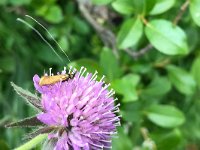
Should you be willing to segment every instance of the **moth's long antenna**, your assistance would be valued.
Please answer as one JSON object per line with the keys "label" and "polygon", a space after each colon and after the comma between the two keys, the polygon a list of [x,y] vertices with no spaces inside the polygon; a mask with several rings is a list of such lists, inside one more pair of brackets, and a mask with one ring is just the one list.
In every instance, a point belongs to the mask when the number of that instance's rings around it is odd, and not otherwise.
{"label": "moth's long antenna", "polygon": [[48,31],[46,27],[45,27],[35,19],[32,17],[28,15],[24,15],[27,17],[31,19],[37,23],[39,25],[49,34],[51,38],[57,45],[60,49],[65,55],[69,61],[70,62],[71,62],[68,56],[62,48],[54,38],[50,32]]}
{"label": "moth's long antenna", "polygon": [[41,38],[53,51],[58,57],[63,63],[63,59],[57,54],[55,50],[51,45],[40,33],[40,32],[27,22],[24,20],[20,18],[17,18],[17,22],[18,21],[25,24],[26,25],[36,32]]}

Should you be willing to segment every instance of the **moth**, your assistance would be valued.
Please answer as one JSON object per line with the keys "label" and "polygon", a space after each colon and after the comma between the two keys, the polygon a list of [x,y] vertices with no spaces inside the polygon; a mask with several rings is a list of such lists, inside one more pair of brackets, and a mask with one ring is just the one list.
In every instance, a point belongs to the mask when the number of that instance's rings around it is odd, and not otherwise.
{"label": "moth", "polygon": [[41,86],[54,84],[58,82],[65,81],[66,81],[73,78],[74,77],[74,73],[70,73],[61,75],[45,76],[42,76],[39,82],[40,87]]}
{"label": "moth", "polygon": [[[42,86],[47,85],[51,85],[61,81],[65,81],[69,79],[72,79],[74,77],[75,73],[76,72],[72,72],[72,74],[69,70],[69,73],[65,74],[57,75],[53,75],[50,73],[49,77],[48,75],[42,76],[39,82],[39,85]],[[62,59],[57,53],[50,43],[43,37],[39,31],[27,22],[24,20],[20,18],[17,18],[17,21],[19,21],[23,23],[35,31],[41,38],[52,50],[58,57],[61,61],[63,61]],[[57,45],[60,49],[65,55],[69,61],[70,62],[71,62],[68,56],[58,43],[47,29],[48,28],[46,28],[40,23],[32,17],[28,15],[25,15],[25,16],[34,21],[39,25],[48,33],[51,38]]]}

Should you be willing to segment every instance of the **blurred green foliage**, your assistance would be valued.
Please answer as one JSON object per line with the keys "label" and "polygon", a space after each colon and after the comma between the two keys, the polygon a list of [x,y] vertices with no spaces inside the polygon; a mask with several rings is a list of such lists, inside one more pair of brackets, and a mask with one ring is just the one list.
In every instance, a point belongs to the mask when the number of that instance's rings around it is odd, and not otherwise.
{"label": "blurred green foliage", "polygon": [[[8,122],[18,120],[35,114],[32,108],[28,107],[21,98],[17,96],[10,85],[11,81],[24,88],[34,92],[32,78],[34,74],[43,75],[44,70],[52,67],[54,72],[60,71],[64,65],[69,64],[77,67],[84,66],[90,71],[98,70],[99,74],[107,76],[107,81],[112,83],[121,104],[120,108],[122,116],[122,125],[119,129],[119,138],[113,138],[113,150],[156,150],[180,150],[184,149],[191,150],[195,150],[200,149],[200,53],[200,0],[188,0],[184,1],[172,0],[92,0],[92,4],[88,3],[90,7],[97,8],[95,13],[90,13],[91,17],[95,18],[97,23],[113,32],[115,36],[118,57],[111,46],[106,47],[97,33],[80,10],[78,5],[81,1],[65,0],[0,0],[0,113],[0,149],[8,149],[13,148],[22,144],[24,135],[32,130],[30,129],[5,129],[3,126]],[[62,62],[50,48],[34,31],[23,24],[15,20],[19,17],[26,20],[38,30],[51,44],[56,50],[63,60]],[[24,17],[25,14],[31,15],[48,29],[56,40],[68,55],[72,61],[71,64],[50,37],[39,25],[29,19]],[[89,0],[84,0],[87,4]],[[40,149],[39,145],[36,149]]]}

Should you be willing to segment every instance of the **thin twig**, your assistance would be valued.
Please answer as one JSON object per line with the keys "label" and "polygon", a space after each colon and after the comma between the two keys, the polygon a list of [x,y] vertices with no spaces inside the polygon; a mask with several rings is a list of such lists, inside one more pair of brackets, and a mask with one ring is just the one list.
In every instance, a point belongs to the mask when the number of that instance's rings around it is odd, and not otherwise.
{"label": "thin twig", "polygon": [[145,25],[149,24],[148,23],[147,19],[142,15],[140,15],[140,18]]}
{"label": "thin twig", "polygon": [[[95,20],[92,15],[88,9],[90,9],[91,8],[87,8],[85,3],[83,1],[79,0],[77,0],[77,1],[79,8],[79,9],[83,16],[88,22],[94,28],[105,45],[109,47],[113,50],[113,52],[118,59],[119,57],[116,44],[116,37],[114,33],[110,30],[109,29],[104,27]],[[132,50],[128,49],[124,49],[125,52],[130,55],[133,59],[137,59],[141,56],[143,55],[151,49],[152,49],[153,46],[150,44],[147,45],[147,46],[136,52],[136,51],[133,52]],[[143,21],[147,24],[147,20],[143,17]]]}
{"label": "thin twig", "polygon": [[150,44],[147,45],[143,48],[136,52],[132,50],[128,49],[123,50],[128,53],[133,59],[138,59],[138,58],[146,53],[154,47]]}
{"label": "thin twig", "polygon": [[183,2],[183,5],[182,5],[178,14],[175,18],[173,22],[174,26],[175,24],[176,26],[182,17],[188,6],[189,6],[190,0],[186,0],[184,4]]}
{"label": "thin twig", "polygon": [[96,31],[99,35],[105,46],[110,47],[113,51],[114,55],[118,58],[119,56],[117,51],[116,42],[116,38],[113,32],[110,30],[104,27],[97,22],[93,17],[89,11],[84,4],[85,3],[83,3],[79,0],[77,0],[79,7],[79,9],[84,17]]}

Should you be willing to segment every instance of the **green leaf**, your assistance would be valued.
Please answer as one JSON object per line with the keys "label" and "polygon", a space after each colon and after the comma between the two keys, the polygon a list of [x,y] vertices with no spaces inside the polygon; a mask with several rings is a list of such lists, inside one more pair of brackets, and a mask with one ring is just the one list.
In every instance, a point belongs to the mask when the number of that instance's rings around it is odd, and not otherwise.
{"label": "green leaf", "polygon": [[200,87],[200,57],[197,57],[194,61],[192,65],[191,73],[195,80],[198,86]]}
{"label": "green leaf", "polygon": [[156,49],[165,54],[170,55],[176,55],[178,54],[183,55],[188,53],[188,49],[187,38],[185,33],[180,27],[176,26],[175,26],[170,22],[166,20],[154,20],[150,22],[149,22],[146,27],[145,29],[145,33],[147,37],[150,42]]}
{"label": "green leaf", "polygon": [[146,114],[148,119],[157,125],[162,127],[165,128],[173,128],[177,127],[181,125],[185,122],[185,118],[183,113],[180,110],[173,106],[167,105],[151,105],[147,110]]}
{"label": "green leaf", "polygon": [[151,85],[146,86],[148,87],[142,91],[142,95],[144,95],[144,94],[149,96],[158,97],[162,96],[168,93],[171,89],[171,84],[169,80],[165,77],[160,77],[156,76],[150,84]]}
{"label": "green leaf", "polygon": [[111,81],[120,77],[121,73],[121,71],[119,67],[118,62],[116,58],[111,49],[107,48],[103,48],[103,49],[100,56],[100,65],[102,69],[104,74],[105,74],[107,79],[110,81]]}
{"label": "green leaf", "polygon": [[53,23],[60,23],[63,19],[63,17],[62,12],[60,7],[56,5],[54,5],[50,7],[49,8],[45,16],[45,19],[50,22]]}
{"label": "green leaf", "polygon": [[124,23],[121,28],[117,37],[117,41],[119,48],[123,49],[136,45],[140,39],[142,35],[143,31],[143,25],[139,17],[135,18],[137,19],[133,18],[135,19],[129,19],[125,22]]}
{"label": "green leaf", "polygon": [[118,130],[118,134],[119,138],[113,138],[112,143],[112,149],[115,150],[131,150],[133,147],[132,142],[128,136],[129,135],[125,134],[124,129],[121,127],[119,127]]}
{"label": "green leaf", "polygon": [[73,28],[79,33],[84,35],[88,34],[90,30],[88,24],[83,20],[77,17],[73,17]]}
{"label": "green leaf", "polygon": [[175,129],[171,131],[165,131],[157,133],[153,135],[153,140],[154,138],[157,146],[157,149],[162,150],[173,150],[178,149],[178,145],[179,146],[181,142],[183,137],[182,136],[181,132],[179,129]]}
{"label": "green leaf", "polygon": [[163,13],[170,9],[172,7],[173,7],[176,1],[177,0],[157,0],[157,2],[154,6],[152,10],[150,12],[151,15],[155,15]]}
{"label": "green leaf", "polygon": [[134,4],[132,0],[117,0],[112,3],[112,7],[118,12],[125,15],[129,15],[134,13]]}
{"label": "green leaf", "polygon": [[43,141],[47,138],[47,134],[41,134],[37,136],[31,140],[21,146],[17,148],[14,149],[16,150],[26,150],[34,148],[34,147]]}
{"label": "green leaf", "polygon": [[41,110],[42,110],[42,105],[41,107],[40,99],[35,95],[28,91],[23,89],[20,87],[16,85],[12,82],[11,81],[11,85],[12,85],[14,89],[17,93],[18,94],[24,99],[25,99],[27,103],[31,105],[35,108]]}
{"label": "green leaf", "polygon": [[[148,13],[153,9],[157,2],[157,0],[149,0],[151,1],[147,0],[142,0],[146,2],[144,4],[146,5],[142,7],[145,7],[143,8],[145,12],[144,11],[145,14],[144,13],[144,17],[145,15],[146,14],[150,14]],[[133,1],[138,2],[138,0],[135,0]]]}
{"label": "green leaf", "polygon": [[136,0],[132,0],[133,2],[134,9],[134,13],[139,14],[145,16],[146,13],[147,15],[149,11],[152,10],[152,9],[156,3],[156,0],[138,0],[140,1]]}
{"label": "green leaf", "polygon": [[112,86],[116,92],[123,95],[123,97],[122,101],[125,102],[130,102],[138,100],[138,96],[137,92],[136,87],[140,80],[140,76],[133,74],[129,74],[125,76],[121,79],[115,80],[112,84]]}
{"label": "green leaf", "polygon": [[63,19],[63,15],[60,7],[56,5],[44,5],[44,6],[40,8],[36,11],[38,15],[42,16],[43,18],[52,23],[60,23]]}
{"label": "green leaf", "polygon": [[192,18],[197,25],[200,26],[200,1],[198,0],[190,0],[190,13],[192,17]]}
{"label": "green leaf", "polygon": [[92,0],[92,3],[98,5],[104,5],[108,4],[114,0]]}
{"label": "green leaf", "polygon": [[134,13],[135,14],[145,15],[147,13],[153,8],[156,2],[155,0],[150,0],[152,1],[146,0],[138,0],[140,1],[136,0],[117,0],[112,3],[112,7],[118,12],[124,15],[130,15]]}
{"label": "green leaf", "polygon": [[169,65],[171,66],[167,66],[168,74],[169,78],[172,83],[176,88],[178,91],[184,94],[189,95],[193,94],[195,92],[196,84],[196,83],[194,79],[191,74],[190,74],[184,70],[175,66]]}

